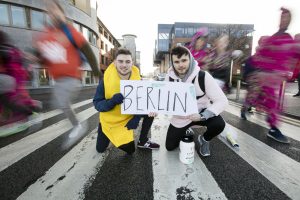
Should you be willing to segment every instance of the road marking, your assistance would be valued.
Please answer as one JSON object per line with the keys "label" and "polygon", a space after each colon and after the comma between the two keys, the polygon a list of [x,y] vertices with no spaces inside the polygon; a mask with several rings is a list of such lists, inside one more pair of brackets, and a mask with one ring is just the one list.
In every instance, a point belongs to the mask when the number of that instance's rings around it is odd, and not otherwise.
{"label": "road marking", "polygon": [[[59,122],[41,130],[37,132],[19,140],[4,147],[0,149],[0,154],[1,160],[0,167],[0,171],[2,171],[14,163],[18,161],[24,157],[28,155],[37,149],[48,143],[72,128],[72,126],[68,119],[63,120]],[[86,120],[98,112],[92,107],[77,114],[79,120],[82,122]]]}
{"label": "road marking", "polygon": [[[233,130],[237,132],[237,140],[240,146],[238,150],[232,150],[236,153],[246,161],[288,196],[292,199],[299,199],[300,191],[300,163],[294,160],[260,141],[256,139],[244,132],[228,124]],[[219,136],[219,140],[220,139],[232,149],[233,149],[224,138]]]}
{"label": "road marking", "polygon": [[84,199],[84,189],[90,186],[95,178],[97,174],[104,162],[109,152],[108,150],[104,153],[98,153],[95,148],[96,144],[97,131],[94,130],[69,152],[63,157],[52,167],[48,170],[44,176],[40,178],[33,184],[23,193],[18,197],[19,200],[44,199],[60,199],[69,200]]}
{"label": "road marking", "polygon": [[[40,113],[39,120],[40,121],[42,121],[50,118],[60,114],[63,113],[61,110],[57,109],[55,110],[54,110],[44,113]],[[89,100],[85,100],[81,102],[79,102],[77,103],[72,105],[72,107],[71,105],[72,109],[75,109],[88,104],[92,102],[92,99],[87,99]]]}
{"label": "road marking", "polygon": [[[155,119],[151,130],[153,141],[158,142],[161,146],[160,151],[152,151],[152,160],[154,181],[153,186],[154,199],[160,200],[162,199],[166,200],[181,199],[227,199],[226,197],[209,171],[199,157],[195,151],[195,159],[193,164],[187,165],[183,164],[179,159],[179,149],[170,152],[165,149],[165,138],[169,123],[167,117],[161,115]],[[160,128],[156,127],[160,126]]]}
{"label": "road marking", "polygon": [[[283,123],[280,123],[279,129],[281,130],[283,134],[298,141],[300,141],[300,133],[299,135],[300,130],[299,123],[298,126],[297,126],[290,124],[282,122]],[[250,114],[248,115],[247,116],[247,120],[268,129],[270,128],[268,124],[265,119],[265,116],[258,114]],[[232,105],[229,105],[226,109],[226,111],[236,116],[240,117],[240,108],[237,107]]]}

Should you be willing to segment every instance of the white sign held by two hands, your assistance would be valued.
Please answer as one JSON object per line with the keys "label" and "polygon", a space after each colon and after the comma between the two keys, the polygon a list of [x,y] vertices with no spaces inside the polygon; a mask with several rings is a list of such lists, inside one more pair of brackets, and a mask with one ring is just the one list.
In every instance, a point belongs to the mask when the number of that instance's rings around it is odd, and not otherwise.
{"label": "white sign held by two hands", "polygon": [[174,115],[186,116],[191,114],[198,113],[196,97],[194,85],[190,83],[172,82],[150,81],[139,81],[121,80],[120,90],[124,97],[124,101],[121,105],[121,114],[147,114],[151,112],[157,112],[155,113]]}

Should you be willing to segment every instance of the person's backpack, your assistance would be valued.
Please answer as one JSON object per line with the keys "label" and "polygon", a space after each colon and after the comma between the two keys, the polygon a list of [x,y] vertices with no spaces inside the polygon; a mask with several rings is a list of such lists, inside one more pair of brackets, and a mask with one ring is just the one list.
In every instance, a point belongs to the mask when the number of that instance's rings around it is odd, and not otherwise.
{"label": "person's backpack", "polygon": [[[197,100],[201,98],[206,94],[205,87],[205,72],[201,70],[200,70],[198,74],[198,82],[201,89],[204,93],[203,95],[195,97],[197,98]],[[172,82],[174,82],[174,79],[170,77],[169,76],[169,81]],[[194,84],[196,77],[192,80],[192,83]]]}
{"label": "person's backpack", "polygon": [[83,64],[87,63],[87,59],[83,53],[81,51],[77,45],[74,39],[72,34],[67,25],[63,25],[62,28],[63,31],[67,37],[74,47],[78,50],[79,54],[82,64]]}

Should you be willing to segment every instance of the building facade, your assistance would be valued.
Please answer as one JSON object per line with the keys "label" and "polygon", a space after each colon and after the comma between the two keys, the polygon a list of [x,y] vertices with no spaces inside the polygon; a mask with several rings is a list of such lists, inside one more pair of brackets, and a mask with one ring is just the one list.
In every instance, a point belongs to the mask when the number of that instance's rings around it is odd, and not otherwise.
{"label": "building facade", "polygon": [[[249,57],[251,54],[253,37],[252,34],[254,30],[254,25],[250,24],[225,24],[203,23],[190,23],[176,22],[173,24],[158,24],[158,34],[155,47],[154,66],[159,67],[159,73],[162,74],[166,73],[170,65],[170,61],[169,54],[170,49],[177,45],[185,45],[191,41],[192,36],[196,33],[198,29],[204,27],[208,28],[209,34],[208,43],[210,46],[218,36],[222,34],[228,34],[230,42],[229,45],[229,49],[238,50],[236,49],[243,51],[245,57]],[[240,67],[239,63],[234,63],[233,68],[233,75],[239,75],[240,71]]]}
{"label": "building facade", "polygon": [[121,45],[119,42],[111,33],[102,22],[98,17],[98,22],[99,36],[98,40],[99,54],[99,58],[100,68],[103,73],[112,61],[114,60],[116,51]]}
{"label": "building facade", "polygon": [[[49,18],[45,10],[46,6],[44,0],[0,0],[0,29],[8,34],[15,45],[24,51],[31,47],[35,36],[43,31],[46,24],[50,22]],[[82,33],[85,38],[89,43],[97,59],[99,66],[102,70],[107,66],[112,59],[114,53],[113,48],[120,46],[120,45],[99,19],[97,15],[99,0],[59,0],[60,4],[64,10],[68,20],[78,31]],[[27,85],[30,88],[52,87],[53,83],[53,79],[49,76],[47,68],[36,65],[30,73],[30,80]],[[97,79],[92,74],[90,66],[82,66],[82,85],[93,85],[97,84]]]}

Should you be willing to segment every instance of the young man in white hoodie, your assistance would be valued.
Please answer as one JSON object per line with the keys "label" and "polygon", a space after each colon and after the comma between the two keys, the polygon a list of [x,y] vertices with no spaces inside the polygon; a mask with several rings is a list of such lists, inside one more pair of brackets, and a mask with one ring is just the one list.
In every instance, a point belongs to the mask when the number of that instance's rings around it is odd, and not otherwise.
{"label": "young man in white hoodie", "polygon": [[[206,126],[207,128],[205,133],[197,138],[200,147],[199,152],[202,156],[210,156],[209,141],[222,132],[225,126],[225,123],[223,119],[219,114],[224,111],[225,107],[228,105],[228,101],[225,95],[212,76],[208,72],[200,72],[200,68],[198,67],[196,62],[188,49],[182,46],[177,46],[171,50],[170,56],[172,65],[169,69],[165,80],[179,82],[194,83],[196,91],[198,110],[193,114],[185,117],[179,116],[173,116],[171,119],[166,138],[166,149],[170,151],[178,147],[181,139],[185,134],[187,129],[195,125]],[[201,88],[198,74],[205,73],[204,77],[204,84],[205,90]]]}

